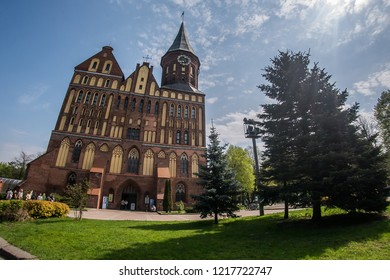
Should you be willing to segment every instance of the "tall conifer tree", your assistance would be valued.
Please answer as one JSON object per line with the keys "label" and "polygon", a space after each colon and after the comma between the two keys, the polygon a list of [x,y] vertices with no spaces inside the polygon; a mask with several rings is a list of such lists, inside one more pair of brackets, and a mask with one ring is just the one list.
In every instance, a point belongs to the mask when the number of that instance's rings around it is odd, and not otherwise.
{"label": "tall conifer tree", "polygon": [[199,183],[203,188],[203,193],[193,197],[195,200],[195,209],[199,211],[202,219],[210,215],[214,215],[214,223],[218,225],[218,214],[225,214],[229,217],[234,217],[236,216],[234,212],[238,210],[238,196],[241,192],[241,187],[235,178],[235,173],[228,166],[226,155],[224,152],[227,145],[221,146],[218,134],[214,126],[212,126],[210,130],[209,141],[206,152],[204,156],[206,159],[206,165],[199,165]]}

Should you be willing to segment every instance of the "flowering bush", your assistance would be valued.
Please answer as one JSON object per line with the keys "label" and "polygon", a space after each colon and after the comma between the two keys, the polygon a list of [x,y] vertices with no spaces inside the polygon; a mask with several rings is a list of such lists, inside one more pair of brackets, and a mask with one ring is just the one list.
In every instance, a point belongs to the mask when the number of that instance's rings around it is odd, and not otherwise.
{"label": "flowering bush", "polygon": [[26,201],[18,200],[4,200],[0,202],[0,221],[6,220],[7,221],[22,221],[30,218],[40,219],[38,218],[60,217],[64,217],[69,213],[70,209],[68,205],[60,202],[55,202],[36,200],[30,200]]}

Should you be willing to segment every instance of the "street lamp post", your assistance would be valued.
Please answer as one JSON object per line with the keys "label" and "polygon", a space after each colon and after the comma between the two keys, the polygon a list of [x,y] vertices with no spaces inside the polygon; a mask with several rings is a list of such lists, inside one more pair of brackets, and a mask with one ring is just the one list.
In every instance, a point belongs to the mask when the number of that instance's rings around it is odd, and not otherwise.
{"label": "street lamp post", "polygon": [[[252,140],[254,157],[255,165],[255,185],[256,189],[260,194],[260,179],[259,164],[257,150],[256,143],[256,139],[261,137],[260,136],[260,122],[255,121],[251,119],[244,118],[243,123],[244,121],[244,129],[245,137],[247,138],[251,138]],[[261,198],[259,196],[259,206],[260,216],[264,216],[264,206]]]}

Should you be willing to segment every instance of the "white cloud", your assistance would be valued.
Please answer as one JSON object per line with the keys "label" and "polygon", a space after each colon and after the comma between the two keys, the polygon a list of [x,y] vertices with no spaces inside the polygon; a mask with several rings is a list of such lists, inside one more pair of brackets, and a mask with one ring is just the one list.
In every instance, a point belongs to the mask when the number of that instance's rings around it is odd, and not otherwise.
{"label": "white cloud", "polygon": [[213,120],[214,125],[220,135],[220,139],[224,142],[234,145],[245,146],[251,145],[251,141],[244,136],[243,119],[246,118],[256,119],[258,112],[253,110],[246,112],[238,112],[230,113],[223,117]]}
{"label": "white cloud", "polygon": [[248,13],[244,13],[246,14],[241,14],[236,17],[236,24],[237,22],[235,33],[237,35],[241,35],[248,32],[256,32],[258,35],[258,28],[260,28],[269,18],[269,16],[264,14],[258,14],[252,15]]}
{"label": "white cloud", "polygon": [[361,94],[367,96],[371,96],[377,94],[378,94],[378,89],[379,91],[383,90],[379,88],[390,88],[390,63],[385,65],[383,70],[370,74],[366,80],[361,81],[354,83],[353,89],[352,93],[356,93]]}
{"label": "white cloud", "polygon": [[206,98],[206,103],[211,104],[213,104],[217,102],[218,101],[218,97],[214,97],[210,98]]}
{"label": "white cloud", "polygon": [[42,95],[46,93],[49,87],[46,85],[40,85],[33,87],[29,92],[20,96],[18,100],[20,104],[28,105],[37,101]]}

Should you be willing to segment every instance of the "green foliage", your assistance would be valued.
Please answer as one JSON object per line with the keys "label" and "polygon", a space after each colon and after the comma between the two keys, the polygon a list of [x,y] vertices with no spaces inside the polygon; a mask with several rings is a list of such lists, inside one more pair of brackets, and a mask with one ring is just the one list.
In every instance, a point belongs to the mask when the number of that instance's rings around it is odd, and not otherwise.
{"label": "green foliage", "polygon": [[30,200],[26,201],[18,200],[5,200],[0,202],[0,220],[13,221],[21,221],[28,220],[30,217],[36,219],[55,217],[65,217],[69,212],[69,206],[63,203],[46,201],[36,200]]}
{"label": "green foliage", "polygon": [[168,213],[172,211],[173,209],[172,193],[171,182],[168,178],[165,182],[164,196],[163,203],[163,210]]}
{"label": "green foliage", "polygon": [[225,152],[226,146],[220,146],[219,138],[215,128],[211,126],[209,140],[210,140],[205,154],[206,160],[206,165],[199,165],[199,183],[203,188],[203,193],[199,195],[193,196],[195,200],[194,208],[199,212],[201,217],[204,218],[210,215],[214,215],[214,223],[218,225],[218,215],[226,213],[227,217],[235,217],[234,212],[238,210],[238,202],[237,197],[242,191],[239,182],[236,181],[234,172],[229,168]]}
{"label": "green foliage", "polygon": [[67,197],[67,200],[74,211],[76,220],[81,220],[83,211],[87,204],[88,198],[89,183],[87,179],[84,179],[81,183],[77,183],[72,185],[68,185],[65,192],[65,196]]}
{"label": "green foliage", "polygon": [[0,177],[10,178],[17,179],[24,179],[26,171],[27,165],[32,159],[36,157],[35,155],[29,155],[27,154],[23,151],[21,151],[18,157],[15,157],[14,161],[9,162],[5,163],[6,162],[0,162]]}
{"label": "green foliage", "polygon": [[387,151],[390,152],[390,90],[387,90],[382,92],[380,97],[374,109],[374,115],[379,124],[380,130],[384,145]]}
{"label": "green foliage", "polygon": [[37,200],[29,200],[24,203],[24,208],[27,210],[29,215],[33,218],[37,219],[55,217],[64,217],[69,213],[70,209],[68,205],[60,202],[56,202]]}
{"label": "green foliage", "polygon": [[255,184],[255,177],[254,173],[253,162],[246,150],[240,147],[236,146],[230,145],[226,152],[228,167],[235,171],[235,179],[241,184],[243,192],[245,192],[249,197],[253,193]]}
{"label": "green foliage", "polygon": [[176,209],[179,213],[181,213],[185,212],[185,206],[183,202],[181,201],[175,203]]}
{"label": "green foliage", "polygon": [[323,225],[314,224],[310,221],[311,211],[309,210],[292,211],[290,219],[283,221],[281,214],[221,220],[219,226],[210,226],[210,220],[173,222],[143,221],[83,220],[75,224],[71,219],[47,219],[22,223],[0,223],[0,236],[12,244],[29,252],[42,260],[159,260],[163,259],[176,260],[287,260],[315,259],[326,260],[390,260],[390,241],[389,220],[386,216],[364,214],[348,215],[337,209],[331,209],[324,211]]}
{"label": "green foliage", "polygon": [[360,132],[356,124],[358,108],[357,103],[347,109],[345,105],[348,95],[347,90],[340,92],[330,80],[331,76],[316,64],[309,69],[309,54],[301,53],[281,52],[272,61],[272,65],[266,68],[263,76],[269,83],[258,86],[268,97],[277,101],[270,104],[262,105],[263,113],[259,116],[262,123],[262,131],[265,148],[262,170],[263,185],[267,186],[271,182],[277,185],[273,188],[263,188],[263,195],[269,200],[284,200],[291,205],[303,205],[309,203],[313,206],[313,220],[321,219],[321,202],[331,207],[337,206],[348,211],[384,211],[386,207],[386,170],[384,170],[384,161],[379,149],[375,144],[375,135],[368,137]]}

